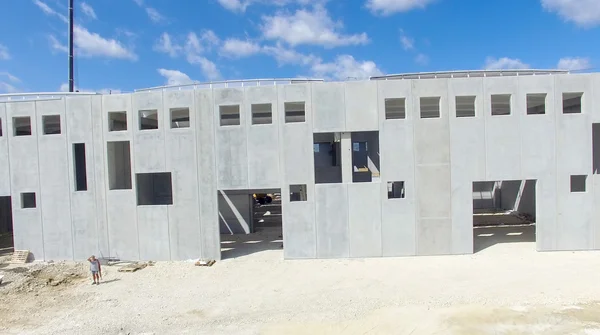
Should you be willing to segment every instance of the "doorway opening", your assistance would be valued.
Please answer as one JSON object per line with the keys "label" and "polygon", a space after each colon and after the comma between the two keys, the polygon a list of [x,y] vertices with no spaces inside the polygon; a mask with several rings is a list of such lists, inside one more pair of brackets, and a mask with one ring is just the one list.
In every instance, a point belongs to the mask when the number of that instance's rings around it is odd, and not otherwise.
{"label": "doorway opening", "polygon": [[233,258],[270,251],[281,251],[281,253],[276,253],[277,257],[282,258],[283,245],[281,189],[263,189],[261,190],[250,190],[218,191],[218,198],[222,259]]}
{"label": "doorway opening", "polygon": [[511,180],[507,181],[482,181],[473,183],[473,249],[475,253],[499,244],[530,243],[535,250],[536,232],[536,180]]}
{"label": "doorway opening", "polygon": [[13,225],[12,210],[12,204],[10,196],[0,196],[0,257],[5,255],[12,254],[14,250]]}

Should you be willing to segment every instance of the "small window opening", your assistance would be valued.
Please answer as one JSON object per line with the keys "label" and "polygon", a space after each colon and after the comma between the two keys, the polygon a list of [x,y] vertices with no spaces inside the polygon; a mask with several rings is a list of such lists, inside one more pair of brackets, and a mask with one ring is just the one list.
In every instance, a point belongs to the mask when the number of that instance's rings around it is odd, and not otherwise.
{"label": "small window opening", "polygon": [[306,184],[302,185],[290,185],[290,202],[308,201],[307,200],[307,195]]}
{"label": "small window opening", "polygon": [[272,104],[268,103],[268,104],[251,104],[252,122],[253,125],[262,124],[272,124]]}
{"label": "small window opening", "polygon": [[0,117],[0,136],[1,138],[3,134],[2,133],[2,120]]}
{"label": "small window opening", "polygon": [[75,191],[87,191],[87,179],[86,162],[85,147],[85,143],[74,143],[73,146],[74,166],[75,176]]}
{"label": "small window opening", "polygon": [[456,112],[456,117],[475,117],[475,106],[476,96],[455,96]]}
{"label": "small window opening", "polygon": [[220,118],[220,126],[231,126],[240,125],[240,105],[225,105],[223,106],[219,106]]}
{"label": "small window opening", "polygon": [[108,130],[111,131],[126,131],[127,129],[127,115],[125,111],[120,111],[118,112],[109,112],[108,115]]}
{"label": "small window opening", "polygon": [[107,143],[107,159],[108,167],[109,189],[112,190],[132,189],[131,170],[130,143],[129,141],[116,141]]}
{"label": "small window opening", "polygon": [[14,117],[13,120],[13,128],[14,136],[28,136],[32,135],[31,125],[31,121],[30,117],[26,116],[28,117]]}
{"label": "small window opening", "polygon": [[420,97],[420,114],[421,118],[440,118],[440,97]]}
{"label": "small window opening", "polygon": [[394,182],[389,182],[387,183],[388,193],[388,199],[392,199],[405,198],[405,190],[404,181],[392,181]]}
{"label": "small window opening", "polygon": [[137,201],[138,206],[147,205],[173,205],[172,184],[171,172],[164,172],[162,173],[144,173],[136,174]]}
{"label": "small window opening", "polygon": [[21,193],[21,208],[23,209],[36,208],[36,194],[32,192],[28,193]]}
{"label": "small window opening", "polygon": [[305,122],[305,102],[284,102],[285,119],[285,123]]}
{"label": "small window opening", "polygon": [[547,94],[543,93],[541,94],[527,94],[526,98],[527,100],[527,115],[536,115],[545,114],[545,110],[546,100]]}
{"label": "small window opening", "polygon": [[42,117],[43,129],[43,135],[61,134],[61,132],[60,115],[43,115]]}
{"label": "small window opening", "polygon": [[563,114],[575,114],[582,113],[582,99],[583,93],[563,93]]}
{"label": "small window opening", "polygon": [[385,100],[385,119],[406,119],[406,109],[405,98],[389,98]]}
{"label": "small window opening", "polygon": [[314,133],[313,138],[314,166],[315,176],[315,183],[342,183],[341,150],[341,133]]}
{"label": "small window opening", "polygon": [[155,108],[154,110],[140,110],[139,113],[139,122],[140,130],[153,130],[158,129],[158,112]]}
{"label": "small window opening", "polygon": [[190,126],[190,115],[189,108],[172,108],[170,109],[171,121],[171,128],[189,128]]}
{"label": "small window opening", "polygon": [[511,115],[511,94],[501,94],[499,95],[491,95],[491,115],[497,116],[504,115]]}
{"label": "small window opening", "polygon": [[571,192],[575,193],[586,192],[586,187],[587,175],[571,175],[570,180],[570,186]]}

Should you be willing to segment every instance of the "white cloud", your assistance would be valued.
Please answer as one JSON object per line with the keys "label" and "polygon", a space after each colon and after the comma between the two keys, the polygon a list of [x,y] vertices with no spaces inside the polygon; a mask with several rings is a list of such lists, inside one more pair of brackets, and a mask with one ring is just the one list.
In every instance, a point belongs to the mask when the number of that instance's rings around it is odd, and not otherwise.
{"label": "white cloud", "polygon": [[165,17],[154,8],[150,7],[146,7],[146,12],[151,21],[155,22],[153,23],[158,23],[164,21],[165,19]]}
{"label": "white cloud", "polygon": [[507,57],[499,58],[499,59],[492,57],[488,57],[485,62],[484,69],[491,70],[513,69],[511,70],[520,69],[529,69],[530,67],[528,64],[524,63],[519,59],[512,59]]}
{"label": "white cloud", "polygon": [[[101,57],[121,59],[137,60],[137,56],[132,49],[126,47],[120,42],[114,39],[105,38],[96,33],[91,32],[81,25],[76,24],[74,27],[74,43],[80,56],[88,57]],[[68,22],[68,19],[63,15],[57,12],[44,3],[39,0],[34,0],[34,3],[47,15],[56,16],[64,22]],[[54,49],[63,51],[63,48],[58,47],[60,43],[56,44],[53,42],[57,39],[51,37],[51,45]]]}
{"label": "white cloud", "polygon": [[93,19],[98,19],[94,10],[90,5],[85,2],[82,2],[80,6],[83,13],[84,14]]}
{"label": "white cloud", "polygon": [[171,36],[165,32],[160,37],[156,42],[154,46],[154,50],[160,52],[165,53],[172,57],[176,57],[182,49],[180,46],[173,42]]}
{"label": "white cloud", "polygon": [[293,49],[287,48],[278,43],[274,46],[264,46],[262,49],[263,52],[273,57],[277,61],[278,65],[292,64],[295,65],[307,65],[321,61],[319,58],[311,54],[307,55],[299,52]]}
{"label": "white cloud", "polygon": [[244,12],[249,5],[251,1],[233,0],[218,0],[218,1],[221,5],[222,6],[228,10],[236,12]]}
{"label": "white cloud", "polygon": [[555,12],[565,20],[573,22],[578,25],[585,27],[590,27],[600,25],[600,3],[596,0],[541,0],[541,3],[544,9],[551,12]]}
{"label": "white cloud", "polygon": [[188,55],[187,61],[191,64],[196,65],[200,65],[201,70],[205,78],[209,80],[216,80],[221,78],[221,75],[219,71],[216,66],[216,64],[204,57],[199,55]]}
{"label": "white cloud", "polygon": [[256,54],[261,51],[261,47],[256,43],[250,41],[231,38],[226,40],[221,47],[220,53],[225,57],[234,58],[241,58]]}
{"label": "white cloud", "polygon": [[158,73],[162,76],[167,80],[166,85],[174,86],[179,85],[190,84],[194,82],[188,75],[180,71],[176,70],[172,70],[161,68],[157,69]]}
{"label": "white cloud", "polygon": [[7,47],[1,44],[0,45],[0,60],[7,60],[11,59],[11,56]]}
{"label": "white cloud", "polygon": [[406,35],[402,29],[400,31],[400,41],[404,50],[410,50],[414,49],[414,39]]}
{"label": "white cloud", "polygon": [[316,4],[324,3],[329,0],[218,0],[219,4],[226,9],[231,11],[240,13],[245,12],[248,7],[253,4],[257,3],[267,5],[283,6],[288,5],[294,3],[301,5]]}
{"label": "white cloud", "polygon": [[352,79],[365,79],[374,76],[382,75],[383,73],[373,61],[356,61],[352,55],[340,55],[332,62],[326,63],[318,62],[312,65],[311,72],[315,75],[327,79],[335,79],[339,80]]}
{"label": "white cloud", "polygon": [[48,38],[50,43],[51,49],[57,51],[61,52],[68,53],[68,47],[60,42],[54,35],[49,35]]}
{"label": "white cloud", "polygon": [[420,8],[421,10],[436,0],[366,0],[366,6],[373,14],[384,15],[391,15],[395,13],[402,12],[406,12],[411,10]]}
{"label": "white cloud", "polygon": [[17,93],[21,91],[16,87],[6,82],[0,81],[0,93]]}
{"label": "white cloud", "polygon": [[427,65],[429,62],[429,58],[427,55],[420,53],[415,58],[415,62],[420,65]]}
{"label": "white cloud", "polygon": [[560,58],[556,68],[560,69],[573,71],[584,70],[590,69],[592,67],[591,62],[589,58],[571,57]]}
{"label": "white cloud", "polygon": [[7,72],[0,72],[0,93],[16,93],[21,91],[21,90],[13,85],[16,83],[20,83],[20,79],[17,77]]}
{"label": "white cloud", "polygon": [[18,83],[22,81],[17,77],[7,72],[0,72],[0,77],[5,77],[11,82]]}
{"label": "white cloud", "polygon": [[347,35],[340,32],[344,24],[340,21],[334,21],[329,15],[324,6],[320,5],[315,5],[312,10],[302,9],[297,10],[294,14],[283,12],[279,12],[272,16],[265,15],[261,18],[263,22],[260,28],[265,39],[284,41],[293,46],[304,44],[308,44],[321,45],[327,47],[331,47],[347,45],[357,45],[369,43],[369,39],[366,33]]}

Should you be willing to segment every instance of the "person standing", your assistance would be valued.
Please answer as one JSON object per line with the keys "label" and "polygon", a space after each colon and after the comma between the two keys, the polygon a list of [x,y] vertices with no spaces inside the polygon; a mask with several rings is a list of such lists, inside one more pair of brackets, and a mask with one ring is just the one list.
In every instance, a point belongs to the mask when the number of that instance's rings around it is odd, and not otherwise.
{"label": "person standing", "polygon": [[93,280],[93,281],[92,285],[96,284],[97,285],[101,284],[100,283],[100,278],[102,277],[101,272],[101,267],[100,263],[98,259],[97,260],[93,254],[88,260],[90,263],[90,270],[92,274]]}

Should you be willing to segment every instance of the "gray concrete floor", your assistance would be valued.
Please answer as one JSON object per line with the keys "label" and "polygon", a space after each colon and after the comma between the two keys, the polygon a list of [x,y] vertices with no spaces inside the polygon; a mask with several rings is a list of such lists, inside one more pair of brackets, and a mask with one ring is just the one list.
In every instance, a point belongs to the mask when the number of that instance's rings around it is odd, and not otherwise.
{"label": "gray concrete floor", "polygon": [[[487,227],[476,227],[473,229],[474,253],[480,252],[497,244],[520,243],[528,243],[535,242],[535,225],[528,225],[524,226],[509,226]],[[533,245],[533,249],[535,250],[535,245]]]}

